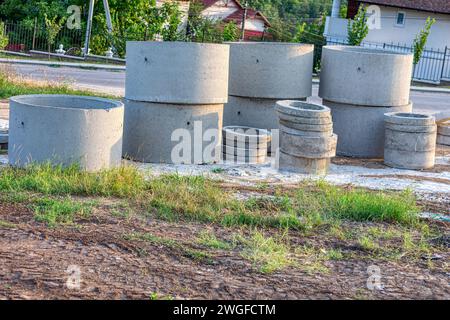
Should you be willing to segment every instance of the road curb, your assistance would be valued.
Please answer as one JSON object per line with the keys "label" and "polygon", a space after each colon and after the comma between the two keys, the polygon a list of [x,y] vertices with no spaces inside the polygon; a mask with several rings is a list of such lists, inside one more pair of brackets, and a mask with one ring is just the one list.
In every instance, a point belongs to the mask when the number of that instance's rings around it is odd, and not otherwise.
{"label": "road curb", "polygon": [[33,65],[42,66],[47,66],[51,67],[53,66],[62,67],[66,67],[82,69],[98,70],[113,71],[126,71],[126,66],[108,65],[101,64],[79,63],[66,62],[48,61],[37,61],[14,59],[0,58],[0,63],[15,64]]}

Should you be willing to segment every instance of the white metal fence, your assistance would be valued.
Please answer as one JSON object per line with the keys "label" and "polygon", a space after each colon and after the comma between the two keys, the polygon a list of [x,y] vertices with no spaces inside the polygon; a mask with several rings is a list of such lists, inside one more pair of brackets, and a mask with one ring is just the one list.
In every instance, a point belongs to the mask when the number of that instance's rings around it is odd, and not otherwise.
{"label": "white metal fence", "polygon": [[[450,81],[450,48],[446,47],[440,50],[428,49],[424,50],[421,60],[414,68],[413,80],[427,82],[438,84],[442,81]],[[409,53],[413,53],[413,47],[403,46],[399,44],[387,43],[364,42],[360,45],[362,46],[375,49],[388,50],[396,52]],[[327,45],[344,45],[348,44],[345,39],[339,38],[327,37]]]}

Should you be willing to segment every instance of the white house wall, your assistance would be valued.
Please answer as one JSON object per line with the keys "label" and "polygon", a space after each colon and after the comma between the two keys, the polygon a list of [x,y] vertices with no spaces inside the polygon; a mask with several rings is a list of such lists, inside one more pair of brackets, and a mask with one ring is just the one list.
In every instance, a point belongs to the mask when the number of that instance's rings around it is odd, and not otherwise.
{"label": "white house wall", "polygon": [[205,9],[202,13],[203,16],[211,19],[218,20],[222,20],[232,14],[239,9],[236,4],[235,2],[231,1],[222,0],[217,2],[213,5]]}
{"label": "white house wall", "polygon": [[[443,50],[446,46],[450,48],[450,15],[436,14],[414,10],[410,10],[380,6],[381,18],[380,29],[371,29],[364,41],[376,43],[391,43],[409,46],[413,44],[414,39],[419,32],[424,28],[426,20],[429,16],[436,19],[436,23],[433,26],[426,47],[429,49],[438,49]],[[348,20],[346,19],[327,17],[326,25],[324,34],[328,37],[345,40],[347,37],[347,28]],[[397,14],[400,11],[406,13],[405,26],[396,26]]]}
{"label": "white house wall", "polygon": [[246,20],[245,29],[248,30],[255,31],[264,32],[265,28],[265,26],[264,21],[257,19],[248,19]]}
{"label": "white house wall", "polygon": [[[372,42],[391,42],[403,44],[410,46],[413,42],[415,37],[424,27],[427,17],[431,17],[436,19],[436,23],[432,28],[427,44],[427,48],[442,49],[446,46],[450,47],[450,15],[436,14],[412,10],[405,10],[397,8],[386,7],[380,6],[381,10],[381,29],[371,29],[365,40]],[[406,14],[405,26],[396,26],[397,14],[400,11]]]}

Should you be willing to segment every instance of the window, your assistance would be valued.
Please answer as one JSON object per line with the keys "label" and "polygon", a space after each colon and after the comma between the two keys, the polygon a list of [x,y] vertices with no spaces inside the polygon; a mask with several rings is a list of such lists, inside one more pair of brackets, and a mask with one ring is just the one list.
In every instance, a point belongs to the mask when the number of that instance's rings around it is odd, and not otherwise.
{"label": "window", "polygon": [[406,13],[404,12],[398,12],[397,14],[396,21],[395,25],[401,27],[405,25],[406,15]]}

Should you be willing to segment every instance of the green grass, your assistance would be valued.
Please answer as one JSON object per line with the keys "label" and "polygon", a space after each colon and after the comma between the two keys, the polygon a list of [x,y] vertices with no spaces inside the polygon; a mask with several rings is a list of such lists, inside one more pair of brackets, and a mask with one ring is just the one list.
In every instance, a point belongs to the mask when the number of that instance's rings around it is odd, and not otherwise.
{"label": "green grass", "polygon": [[159,217],[172,221],[184,219],[210,223],[219,223],[226,226],[241,226],[286,228],[299,230],[310,229],[329,221],[340,219],[359,221],[393,222],[408,225],[417,224],[419,211],[414,196],[409,192],[398,194],[379,192],[370,192],[359,188],[345,189],[327,184],[323,182],[301,185],[293,195],[279,194],[273,197],[261,197],[240,201],[234,198],[230,193],[223,191],[218,183],[201,177],[186,177],[175,175],[167,175],[150,181],[150,207],[157,209]]}
{"label": "green grass", "polygon": [[[9,192],[0,192],[0,202],[10,203],[15,204],[20,203],[24,203],[28,201],[29,199],[29,195],[25,193],[19,192],[7,193]],[[1,170],[0,172],[0,177],[1,175]]]}
{"label": "green grass", "polygon": [[372,237],[368,236],[361,236],[358,241],[359,245],[365,250],[373,252],[376,252],[380,250],[380,247],[378,243]]}
{"label": "green grass", "polygon": [[15,228],[16,226],[16,225],[7,221],[1,220],[0,221],[0,228],[11,229],[11,228]]}
{"label": "green grass", "polygon": [[204,231],[199,234],[198,239],[198,243],[207,247],[215,249],[224,250],[231,250],[234,246],[234,245],[228,242],[218,239],[214,233],[206,231]]}
{"label": "green grass", "polygon": [[226,171],[222,168],[214,168],[210,171],[213,173],[218,174],[224,173]]}
{"label": "green grass", "polygon": [[[69,195],[114,197],[138,200],[140,206],[160,218],[170,221],[194,221],[206,223],[216,223],[228,227],[243,226],[263,228],[275,228],[299,230],[311,230],[325,223],[331,224],[339,220],[366,221],[398,223],[404,225],[417,225],[419,209],[412,193],[408,192],[400,193],[375,192],[357,188],[344,188],[333,186],[323,182],[301,183],[296,190],[286,192],[276,191],[274,196],[263,196],[250,198],[246,200],[237,200],[231,191],[223,190],[219,182],[198,176],[164,175],[146,180],[143,174],[134,167],[129,166],[92,173],[80,171],[76,165],[65,168],[46,164],[29,166],[25,170],[9,167],[3,168],[0,172],[0,192],[4,194],[16,194],[31,192],[54,196]],[[334,232],[339,233],[339,226],[334,226]]]}
{"label": "green grass", "polygon": [[115,169],[107,170],[96,173],[90,173],[79,170],[78,166],[74,165],[67,168],[47,164],[43,165],[33,165],[23,169],[8,167],[0,170],[0,191],[5,192],[36,192],[48,195],[72,195],[95,196],[133,197],[139,195],[144,191],[145,187],[144,177],[133,167],[122,167]]}
{"label": "green grass", "polygon": [[265,273],[272,273],[290,266],[295,266],[295,261],[291,255],[290,248],[286,241],[282,237],[276,238],[270,237],[266,237],[261,233],[255,230],[249,239],[238,235],[238,241],[245,247],[241,253],[242,257],[251,261],[260,272]]}
{"label": "green grass", "polygon": [[[303,229],[303,224],[293,211],[285,211],[284,202],[281,206],[276,200],[264,200],[264,205],[253,199],[242,201],[233,198],[232,194],[221,189],[218,183],[202,177],[171,175],[166,175],[150,180],[149,185],[150,194],[148,202],[150,209],[156,209],[158,217],[171,221],[184,220],[198,221],[208,223],[217,223],[230,227],[243,225],[257,227],[284,227],[296,229]],[[267,208],[274,209],[277,211],[269,212]]]}
{"label": "green grass", "polygon": [[62,94],[73,95],[94,96],[98,96],[108,98],[118,98],[114,96],[96,93],[86,90],[78,90],[70,88],[69,84],[61,82],[34,81],[30,79],[18,77],[12,74],[11,70],[0,70],[0,99],[6,99],[18,95],[41,94]]}
{"label": "green grass", "polygon": [[154,301],[161,300],[165,300],[170,301],[175,299],[171,296],[167,295],[168,296],[163,296],[155,292],[150,294],[150,300]]}
{"label": "green grass", "polygon": [[54,227],[61,224],[73,224],[76,217],[86,217],[90,215],[92,211],[93,205],[92,203],[83,203],[71,200],[72,199],[59,199],[44,198],[40,199],[33,200],[33,207],[36,221],[46,223],[50,227]]}
{"label": "green grass", "polygon": [[339,260],[343,258],[342,254],[339,250],[330,248],[332,249],[319,248],[312,246],[308,245],[305,245],[294,248],[294,254],[298,260],[297,267],[309,273],[328,273],[329,271],[328,267],[323,263],[330,260]]}
{"label": "green grass", "polygon": [[134,212],[130,205],[124,201],[123,202],[116,204],[113,205],[109,207],[109,210],[113,216],[118,218],[129,219],[132,215]]}
{"label": "green grass", "polygon": [[326,251],[326,254],[329,260],[342,260],[344,256],[341,250],[337,249],[330,249]]}
{"label": "green grass", "polygon": [[323,217],[344,219],[356,221],[394,222],[409,225],[416,224],[419,220],[418,216],[419,210],[414,196],[410,191],[406,191],[400,194],[381,192],[373,192],[357,188],[345,189],[322,182],[317,182],[311,192],[308,188],[298,189],[296,197],[297,203],[300,210],[308,215],[318,214]]}

